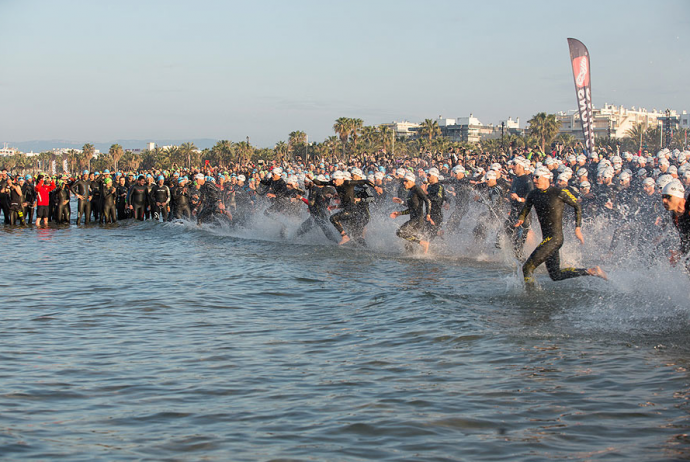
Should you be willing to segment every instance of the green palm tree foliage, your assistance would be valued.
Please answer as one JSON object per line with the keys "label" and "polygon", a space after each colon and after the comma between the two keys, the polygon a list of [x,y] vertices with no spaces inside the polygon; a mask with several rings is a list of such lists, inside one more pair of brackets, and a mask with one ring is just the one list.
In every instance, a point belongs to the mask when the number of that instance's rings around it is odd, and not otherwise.
{"label": "green palm tree foliage", "polygon": [[541,112],[533,116],[528,122],[529,126],[528,133],[536,138],[541,148],[541,152],[544,152],[546,144],[550,143],[558,133],[560,128],[561,123],[557,119],[555,114],[546,114],[545,112]]}
{"label": "green palm tree foliage", "polygon": [[441,135],[441,130],[439,126],[437,121],[430,119],[425,119],[420,125],[419,133],[421,137],[426,137],[430,141],[435,137]]}

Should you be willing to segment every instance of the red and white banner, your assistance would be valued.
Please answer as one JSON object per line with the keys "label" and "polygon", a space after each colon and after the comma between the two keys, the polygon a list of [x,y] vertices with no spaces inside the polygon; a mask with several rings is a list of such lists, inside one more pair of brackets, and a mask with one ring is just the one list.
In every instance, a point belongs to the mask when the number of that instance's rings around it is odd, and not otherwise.
{"label": "red and white banner", "polygon": [[591,93],[591,83],[590,60],[589,53],[585,45],[578,40],[571,38],[567,38],[569,47],[579,111],[585,144],[586,151],[589,155],[594,149],[594,138],[593,113]]}

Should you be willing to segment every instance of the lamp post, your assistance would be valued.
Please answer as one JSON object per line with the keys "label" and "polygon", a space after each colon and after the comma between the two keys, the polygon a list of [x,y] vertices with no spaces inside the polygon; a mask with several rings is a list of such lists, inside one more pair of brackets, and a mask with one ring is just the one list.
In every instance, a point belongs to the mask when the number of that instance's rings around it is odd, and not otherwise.
{"label": "lamp post", "polygon": [[503,121],[501,121],[501,147],[503,151],[504,149],[504,134],[505,122]]}

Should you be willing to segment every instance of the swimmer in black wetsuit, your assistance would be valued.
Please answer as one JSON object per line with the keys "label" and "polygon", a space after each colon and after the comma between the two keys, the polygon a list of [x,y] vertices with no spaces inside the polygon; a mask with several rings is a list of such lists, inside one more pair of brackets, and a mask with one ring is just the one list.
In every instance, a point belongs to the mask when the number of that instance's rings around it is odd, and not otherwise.
{"label": "swimmer in black wetsuit", "polygon": [[449,209],[449,202],[447,197],[445,188],[439,181],[439,171],[435,168],[430,168],[428,174],[428,184],[425,191],[430,201],[431,205],[430,211],[431,221],[427,225],[429,228],[429,239],[432,240],[441,234],[440,230],[443,220],[443,208]]}
{"label": "swimmer in black wetsuit", "polygon": [[103,182],[103,186],[101,194],[102,199],[101,222],[107,223],[114,223],[117,221],[116,202],[116,198],[117,188],[113,186],[112,178],[106,177]]}
{"label": "swimmer in black wetsuit", "polygon": [[129,218],[128,213],[127,203],[128,189],[126,186],[126,179],[124,176],[120,176],[118,180],[118,184],[116,187],[116,200],[117,216],[117,220],[123,220]]}
{"label": "swimmer in black wetsuit", "polygon": [[575,209],[576,219],[575,235],[584,244],[584,240],[581,230],[581,208],[576,199],[567,191],[554,187],[550,187],[551,172],[544,168],[539,168],[535,173],[535,189],[528,194],[527,199],[515,225],[516,228],[523,225],[525,219],[534,205],[542,231],[543,240],[532,253],[523,266],[523,273],[526,286],[531,287],[534,283],[533,272],[542,262],[546,264],[550,278],[555,281],[589,275],[607,279],[606,275],[600,267],[588,268],[560,268],[560,259],[559,250],[563,244],[562,218],[564,205],[568,204]]}
{"label": "swimmer in black wetsuit", "polygon": [[407,201],[407,209],[403,211],[397,211],[390,214],[390,218],[394,219],[401,215],[410,215],[410,220],[401,226],[397,231],[397,236],[408,241],[419,244],[422,248],[424,253],[428,252],[430,243],[428,239],[425,235],[425,221],[434,225],[433,221],[430,215],[431,203],[429,199],[422,189],[414,183],[416,179],[413,173],[409,172],[404,177],[404,186],[408,192]]}
{"label": "swimmer in black wetsuit", "polygon": [[157,179],[157,183],[150,189],[149,201],[151,208],[152,216],[155,221],[162,219],[163,222],[167,221],[171,196],[170,188],[164,184],[165,180],[165,176],[161,175]]}
{"label": "swimmer in black wetsuit", "polygon": [[85,170],[81,180],[76,181],[71,187],[71,191],[78,197],[78,206],[76,224],[79,224],[83,215],[84,217],[84,224],[90,223],[92,193],[92,187],[91,182],[89,179],[89,174],[88,170]]}
{"label": "swimmer in black wetsuit", "polygon": [[[331,186],[322,186],[314,184],[308,177],[305,181],[305,188],[309,191],[309,195],[306,199],[302,197],[301,200],[307,204],[310,215],[308,219],[301,224],[294,237],[298,237],[306,233],[316,226],[320,228],[328,239],[337,243],[338,241],[335,231],[329,220],[328,204],[333,197],[337,195],[335,189]],[[321,184],[326,182],[325,177],[321,176],[318,179]]]}
{"label": "swimmer in black wetsuit", "polygon": [[[355,190],[356,186],[362,186],[367,185],[374,188],[378,194],[382,192],[381,188],[376,187],[372,182],[366,179],[350,180],[346,180],[344,173],[340,171],[335,171],[332,176],[332,181],[329,183],[323,183],[316,180],[313,183],[318,184],[334,186],[340,199],[340,211],[330,216],[330,221],[341,235],[341,239],[339,245],[345,244],[351,240],[350,235],[360,246],[366,246],[366,242],[364,238],[364,228],[369,219],[369,215],[367,204],[358,197]],[[357,170],[353,170],[353,177],[362,177],[362,172]]]}
{"label": "swimmer in black wetsuit", "polygon": [[145,216],[147,201],[147,188],[145,184],[146,178],[142,175],[140,175],[135,184],[131,186],[126,202],[132,212],[134,218],[140,221],[143,221]]}
{"label": "swimmer in black wetsuit", "polygon": [[187,186],[188,181],[185,177],[181,177],[178,181],[178,185],[174,190],[173,196],[175,204],[174,211],[174,215],[175,219],[191,219],[192,211],[190,204],[190,194],[188,184]]}
{"label": "swimmer in black wetsuit", "polygon": [[524,245],[528,235],[530,224],[528,215],[520,228],[514,226],[526,200],[527,195],[535,188],[527,170],[529,166],[530,162],[522,158],[518,158],[513,161],[512,167],[516,176],[512,183],[508,199],[510,202],[510,211],[507,220],[505,221],[504,228],[512,244],[515,256],[522,259]]}
{"label": "swimmer in black wetsuit", "polygon": [[67,180],[60,179],[58,181],[58,185],[55,196],[56,204],[56,212],[55,217],[57,223],[69,223],[71,211],[70,204],[70,188]]}
{"label": "swimmer in black wetsuit", "polygon": [[671,262],[675,265],[680,259],[684,260],[686,270],[690,273],[690,200],[685,199],[685,190],[682,184],[678,180],[674,180],[666,185],[662,191],[662,202],[665,209],[671,211],[671,219],[679,234],[680,240],[678,251],[672,251],[671,256]]}

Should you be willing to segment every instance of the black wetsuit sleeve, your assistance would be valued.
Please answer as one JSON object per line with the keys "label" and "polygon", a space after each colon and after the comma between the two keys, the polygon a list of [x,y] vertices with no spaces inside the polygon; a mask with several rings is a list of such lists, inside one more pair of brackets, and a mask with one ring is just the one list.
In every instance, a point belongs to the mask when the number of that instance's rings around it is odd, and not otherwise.
{"label": "black wetsuit sleeve", "polygon": [[425,216],[430,214],[431,208],[431,202],[428,196],[420,187],[416,187],[416,192],[421,202],[423,202],[425,206]]}
{"label": "black wetsuit sleeve", "polygon": [[580,204],[572,193],[566,188],[563,188],[559,194],[559,198],[569,205],[575,209],[575,213],[576,227],[581,227],[582,219],[582,210]]}
{"label": "black wetsuit sleeve", "polygon": [[537,191],[535,190],[534,190],[528,194],[526,198],[526,200],[522,209],[518,217],[518,221],[522,221],[524,222],[526,218],[529,214],[533,205],[533,200],[532,202],[533,195],[533,191]]}

